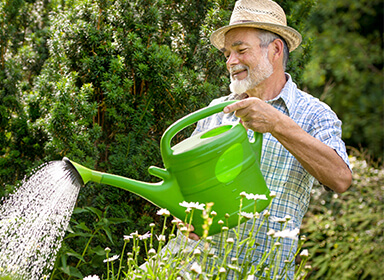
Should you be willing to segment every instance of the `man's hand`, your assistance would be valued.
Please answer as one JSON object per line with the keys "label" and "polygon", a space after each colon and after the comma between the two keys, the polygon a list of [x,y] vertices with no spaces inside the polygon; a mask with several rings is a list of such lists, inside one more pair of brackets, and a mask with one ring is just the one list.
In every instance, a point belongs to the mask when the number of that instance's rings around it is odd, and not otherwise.
{"label": "man's hand", "polygon": [[251,97],[244,99],[227,106],[224,109],[224,113],[230,113],[235,111],[235,115],[240,118],[243,125],[247,128],[257,132],[264,133],[268,132],[272,133],[282,113],[280,112],[272,106],[260,99],[255,97]]}
{"label": "man's hand", "polygon": [[177,226],[180,231],[187,237],[193,240],[198,241],[200,240],[200,237],[196,234],[192,231],[194,231],[194,229],[193,225],[185,224],[184,223],[184,222],[179,219],[175,217],[174,218],[177,222]]}
{"label": "man's hand", "polygon": [[308,172],[324,185],[339,193],[346,191],[351,184],[352,178],[351,172],[340,156],[331,148],[306,132],[290,118],[262,100],[254,97],[249,97],[225,107],[223,111],[226,113],[236,112],[235,115],[240,118],[245,127],[254,131],[262,133],[270,132],[302,165]]}

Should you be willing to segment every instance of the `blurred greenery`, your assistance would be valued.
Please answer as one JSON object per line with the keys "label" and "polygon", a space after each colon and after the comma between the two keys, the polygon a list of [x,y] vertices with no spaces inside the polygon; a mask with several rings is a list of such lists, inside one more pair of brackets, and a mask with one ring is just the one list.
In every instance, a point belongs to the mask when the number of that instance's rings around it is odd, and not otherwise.
{"label": "blurred greenery", "polygon": [[[235,0],[172,1],[168,0],[71,0],[65,1],[51,0],[1,0],[0,8],[0,198],[15,190],[25,175],[44,162],[59,159],[65,156],[90,168],[145,181],[154,181],[146,169],[151,165],[162,167],[159,143],[162,134],[169,125],[181,117],[208,104],[211,99],[228,93],[228,77],[223,57],[208,41],[212,31],[228,23]],[[381,1],[311,0],[285,1],[279,0],[279,4],[285,9],[289,25],[303,33],[303,44],[292,54],[287,69],[299,86],[331,105],[344,123],[344,141],[354,149],[363,149],[365,155],[379,162],[383,155],[383,58],[382,53],[383,31],[383,11]],[[121,248],[122,236],[140,229],[147,230],[149,223],[159,221],[153,214],[155,207],[134,194],[104,185],[88,184],[80,193],[68,236],[64,243],[57,263],[58,279],[65,279],[72,273],[85,273],[88,266],[75,267],[82,254],[76,251],[87,239],[72,235],[98,228],[101,218],[89,209],[101,211],[103,219],[121,222],[113,224],[110,231],[99,230],[82,259],[86,263],[92,262],[101,246]],[[190,134],[191,128],[177,134],[175,141],[179,141]]]}
{"label": "blurred greenery", "polygon": [[313,269],[309,279],[383,279],[384,275],[382,268],[384,253],[384,169],[377,169],[369,166],[365,160],[358,159],[351,157],[351,163],[354,171],[352,187],[344,194],[337,194],[325,191],[320,187],[314,188],[310,208],[305,218],[302,226],[301,233],[306,235],[308,240],[304,246],[309,249]]}
{"label": "blurred greenery", "polygon": [[382,0],[363,0],[359,1],[341,0],[332,1],[318,0],[316,8],[310,17],[307,26],[307,33],[313,40],[313,48],[311,58],[303,73],[303,85],[305,89],[330,105],[343,122],[343,138],[347,145],[357,148],[363,147],[367,149],[370,157],[382,162],[384,145],[384,108],[383,95],[384,91],[383,52],[383,21],[384,5]]}

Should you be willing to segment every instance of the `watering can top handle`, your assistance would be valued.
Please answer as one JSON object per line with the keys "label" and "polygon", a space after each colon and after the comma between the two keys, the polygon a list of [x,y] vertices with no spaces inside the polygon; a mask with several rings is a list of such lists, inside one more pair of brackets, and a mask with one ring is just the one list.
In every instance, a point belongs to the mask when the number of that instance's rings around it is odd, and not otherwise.
{"label": "watering can top handle", "polygon": [[199,121],[200,120],[217,113],[221,112],[226,106],[236,102],[238,100],[229,100],[231,101],[226,101],[218,104],[206,107],[189,114],[172,124],[164,133],[161,139],[161,152],[163,156],[167,156],[172,155],[172,150],[170,145],[172,139],[178,132],[187,127]]}

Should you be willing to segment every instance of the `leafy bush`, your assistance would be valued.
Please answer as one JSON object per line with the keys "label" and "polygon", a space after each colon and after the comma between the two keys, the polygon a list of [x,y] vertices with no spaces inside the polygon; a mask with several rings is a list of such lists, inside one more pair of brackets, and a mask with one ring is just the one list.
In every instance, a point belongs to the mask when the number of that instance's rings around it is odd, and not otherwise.
{"label": "leafy bush", "polygon": [[324,191],[319,188],[315,188],[309,210],[303,222],[302,233],[307,234],[308,241],[304,244],[311,254],[312,265],[315,269],[311,274],[310,279],[383,279],[382,263],[384,255],[384,237],[383,233],[384,227],[384,200],[383,195],[384,187],[384,169],[376,169],[370,166],[365,161],[350,157],[353,168],[353,185],[347,192],[340,194]]}

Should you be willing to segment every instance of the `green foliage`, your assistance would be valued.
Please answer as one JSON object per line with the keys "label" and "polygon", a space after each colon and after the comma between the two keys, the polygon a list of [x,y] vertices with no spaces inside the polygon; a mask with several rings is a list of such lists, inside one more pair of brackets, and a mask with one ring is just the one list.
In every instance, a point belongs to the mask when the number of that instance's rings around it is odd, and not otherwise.
{"label": "green foliage", "polygon": [[45,44],[47,33],[47,15],[52,3],[17,0],[11,1],[1,1],[0,6],[0,120],[0,181],[2,186],[0,190],[0,196],[11,192],[15,183],[21,180],[28,170],[38,165],[39,155],[42,151],[42,143],[45,139],[40,132],[29,128],[30,121],[36,118],[33,108],[29,109],[23,95],[33,87],[34,80],[47,56],[47,50]]}
{"label": "green foliage", "polygon": [[[116,233],[117,225],[128,222],[129,218],[113,218],[108,216],[108,208],[103,212],[96,208],[92,207],[85,207],[83,208],[75,208],[70,226],[59,253],[59,257],[56,261],[55,268],[51,275],[51,279],[65,279],[69,276],[71,277],[82,278],[84,273],[91,273],[91,271],[102,273],[99,268],[103,267],[103,261],[105,254],[104,248],[108,245],[112,247],[117,245],[121,245],[120,239],[117,239],[115,233]],[[83,251],[79,252],[80,247]]]}
{"label": "green foliage", "polygon": [[384,184],[384,170],[372,168],[364,161],[351,158],[351,162],[354,170],[352,187],[347,192],[340,195],[331,192],[321,191],[318,187],[314,194],[309,211],[304,219],[302,233],[307,234],[308,240],[305,245],[309,250],[313,260],[312,265],[315,269],[309,279],[383,279],[382,261],[384,256],[384,220],[383,216],[384,208],[383,188]]}
{"label": "green foliage", "polygon": [[370,155],[378,159],[383,158],[384,149],[383,80],[384,75],[383,68],[383,26],[382,22],[384,9],[382,1],[378,0],[339,0],[330,2],[325,0],[317,1],[317,6],[310,18],[309,26],[309,35],[314,38],[313,45],[313,53],[310,61],[304,72],[303,80],[309,91],[330,105],[343,121],[343,137],[348,145],[355,147],[362,146],[369,149]]}

